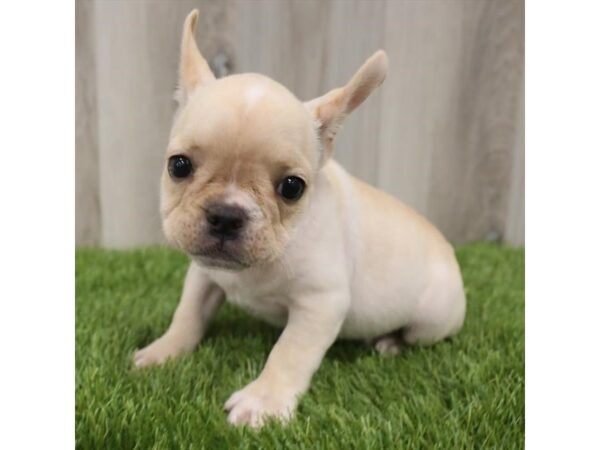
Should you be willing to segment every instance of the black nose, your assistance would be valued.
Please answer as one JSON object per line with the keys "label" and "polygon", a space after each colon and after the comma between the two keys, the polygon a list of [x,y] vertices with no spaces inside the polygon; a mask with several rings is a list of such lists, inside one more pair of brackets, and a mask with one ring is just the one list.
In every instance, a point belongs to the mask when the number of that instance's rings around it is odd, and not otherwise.
{"label": "black nose", "polygon": [[236,239],[244,226],[247,219],[246,213],[242,208],[234,206],[219,204],[208,205],[206,209],[206,219],[209,225],[210,234],[216,237],[228,239]]}

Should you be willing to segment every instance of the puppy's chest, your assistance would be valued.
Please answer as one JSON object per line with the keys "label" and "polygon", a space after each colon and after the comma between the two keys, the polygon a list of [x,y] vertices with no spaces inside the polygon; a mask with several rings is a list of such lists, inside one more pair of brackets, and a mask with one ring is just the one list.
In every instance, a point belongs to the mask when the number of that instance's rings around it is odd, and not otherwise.
{"label": "puppy's chest", "polygon": [[287,320],[287,310],[285,293],[281,292],[273,283],[263,283],[244,280],[238,277],[227,274],[222,275],[212,276],[215,283],[219,285],[225,292],[227,301],[232,304],[247,312],[248,314],[277,326],[284,326]]}

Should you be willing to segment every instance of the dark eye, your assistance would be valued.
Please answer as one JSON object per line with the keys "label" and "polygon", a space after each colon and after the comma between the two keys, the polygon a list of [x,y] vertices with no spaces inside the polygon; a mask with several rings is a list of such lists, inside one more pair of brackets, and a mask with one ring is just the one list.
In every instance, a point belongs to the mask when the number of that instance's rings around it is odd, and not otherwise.
{"label": "dark eye", "polygon": [[185,178],[191,173],[192,169],[192,164],[190,160],[186,156],[180,155],[176,155],[169,158],[168,165],[168,170],[171,177],[176,178]]}
{"label": "dark eye", "polygon": [[298,200],[303,193],[305,186],[305,182],[301,178],[293,176],[288,176],[283,179],[278,186],[277,189],[278,194],[288,200]]}

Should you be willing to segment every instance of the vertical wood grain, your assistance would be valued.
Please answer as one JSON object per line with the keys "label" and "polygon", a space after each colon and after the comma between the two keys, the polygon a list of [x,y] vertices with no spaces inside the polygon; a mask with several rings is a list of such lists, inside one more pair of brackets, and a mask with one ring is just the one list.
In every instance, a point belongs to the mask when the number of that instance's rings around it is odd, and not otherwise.
{"label": "vertical wood grain", "polygon": [[235,64],[235,72],[257,72],[271,77],[288,88],[300,99],[305,100],[317,95],[322,79],[322,65],[325,58],[328,21],[330,7],[329,2],[301,1],[282,2],[275,0],[245,1],[235,1],[235,23],[233,39],[237,56]]}
{"label": "vertical wood grain", "polygon": [[[379,150],[378,185],[431,219],[429,204],[429,185],[431,181],[431,167],[435,160],[434,154],[440,146],[450,155],[454,154],[456,147],[449,137],[453,122],[457,120],[453,109],[456,104],[455,93],[460,81],[458,56],[461,48],[460,38],[462,15],[460,4],[442,1],[412,2],[392,2],[387,3],[385,27],[385,46],[390,58],[389,73],[382,90],[383,104],[383,114],[378,130],[381,142]],[[435,224],[443,228],[445,223],[433,217]],[[455,186],[446,183],[447,190],[456,190]],[[447,180],[447,176],[442,175],[442,181]],[[458,238],[455,234],[452,239]]]}
{"label": "vertical wood grain", "polygon": [[437,144],[433,155],[428,193],[427,214],[451,240],[469,241],[479,239],[502,240],[506,225],[515,139],[518,129],[519,94],[523,75],[523,9],[520,0],[507,0],[500,2],[460,3],[461,17],[460,49],[457,55],[458,82],[453,92],[454,98],[447,117],[456,119],[445,133],[436,133]]}
{"label": "vertical wood grain", "polygon": [[481,239],[498,239],[518,245],[524,242],[523,47],[523,1],[412,0],[231,0],[135,1],[109,1],[79,2],[77,6],[77,243],[125,247],[163,242],[158,210],[159,178],[163,165],[163,155],[175,106],[172,96],[176,81],[181,26],[187,13],[195,7],[201,11],[197,35],[199,46],[219,76],[234,72],[260,72],[284,84],[301,100],[309,100],[345,83],[370,54],[382,47],[388,52],[390,63],[387,81],[348,118],[338,138],[335,156],[350,172],[395,195],[428,217],[455,243]]}
{"label": "vertical wood grain", "polygon": [[524,79],[521,84],[520,97],[519,104],[515,120],[517,125],[517,130],[515,139],[508,208],[506,220],[505,242],[512,245],[524,245],[525,241],[525,134],[525,126]]}
{"label": "vertical wood grain", "polygon": [[94,4],[90,1],[77,1],[76,6],[76,81],[75,85],[76,95],[76,107],[75,140],[76,144],[75,167],[76,209],[76,244],[81,245],[93,246],[101,243],[101,227],[99,189],[98,151],[96,79],[95,64],[95,42],[93,30],[94,20]]}

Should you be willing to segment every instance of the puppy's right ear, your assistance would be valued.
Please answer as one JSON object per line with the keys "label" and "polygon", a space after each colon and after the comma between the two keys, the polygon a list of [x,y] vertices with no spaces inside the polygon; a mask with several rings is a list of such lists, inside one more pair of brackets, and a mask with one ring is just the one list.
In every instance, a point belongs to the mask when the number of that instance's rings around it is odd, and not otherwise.
{"label": "puppy's right ear", "polygon": [[387,73],[388,63],[387,55],[382,49],[372,55],[360,68],[345,86],[335,89],[320,97],[304,104],[314,117],[319,137],[323,147],[323,153],[321,157],[321,165],[332,155],[334,140],[345,117],[363,102],[384,80]]}
{"label": "puppy's right ear", "polygon": [[199,51],[194,37],[199,13],[195,8],[187,17],[184,24],[181,46],[178,87],[175,94],[176,101],[182,106],[197,86],[203,85],[214,81],[215,77],[206,61]]}

